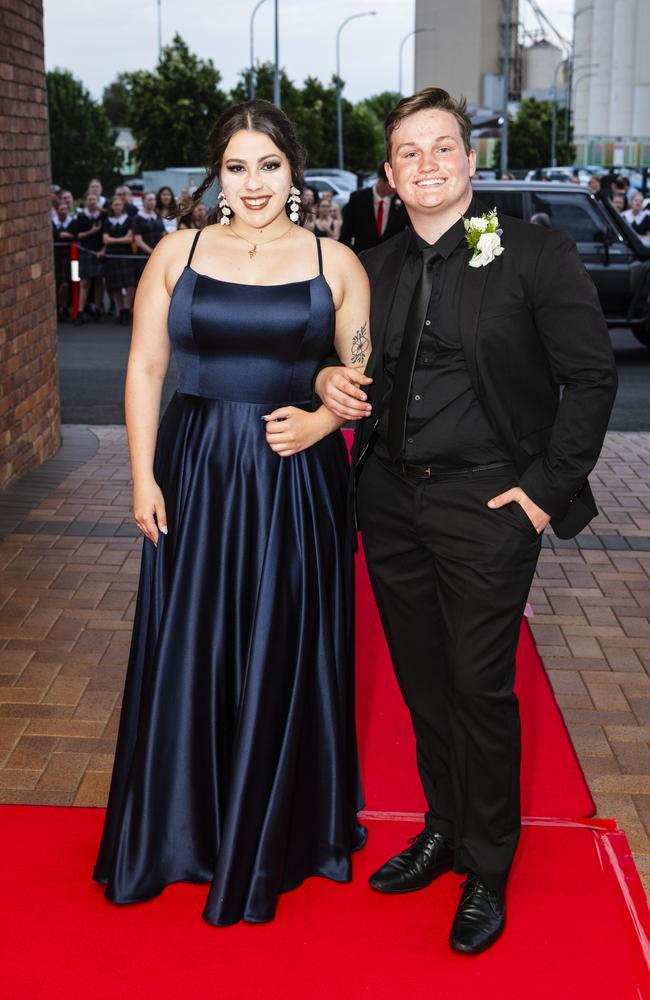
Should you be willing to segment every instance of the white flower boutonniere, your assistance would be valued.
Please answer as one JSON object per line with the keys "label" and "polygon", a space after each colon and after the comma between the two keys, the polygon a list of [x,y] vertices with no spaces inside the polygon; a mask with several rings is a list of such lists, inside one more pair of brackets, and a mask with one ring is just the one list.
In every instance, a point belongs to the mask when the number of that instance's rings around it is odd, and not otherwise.
{"label": "white flower boutonniere", "polygon": [[502,231],[499,226],[496,207],[491,212],[485,213],[480,217],[464,218],[464,224],[466,241],[473,254],[469,262],[470,267],[480,267],[491,263],[494,258],[502,254],[505,250],[501,245],[501,237]]}

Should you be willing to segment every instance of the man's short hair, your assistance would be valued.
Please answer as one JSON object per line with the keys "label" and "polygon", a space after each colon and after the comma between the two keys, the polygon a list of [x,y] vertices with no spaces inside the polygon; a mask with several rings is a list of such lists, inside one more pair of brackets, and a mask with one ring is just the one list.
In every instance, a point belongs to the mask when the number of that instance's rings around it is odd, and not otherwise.
{"label": "man's short hair", "polygon": [[436,87],[428,87],[407,98],[403,98],[388,116],[385,122],[385,136],[387,160],[391,160],[391,141],[393,133],[403,120],[422,110],[443,110],[453,115],[458,123],[466,153],[469,155],[471,148],[471,120],[467,111],[467,103],[465,97],[456,100],[444,89]]}

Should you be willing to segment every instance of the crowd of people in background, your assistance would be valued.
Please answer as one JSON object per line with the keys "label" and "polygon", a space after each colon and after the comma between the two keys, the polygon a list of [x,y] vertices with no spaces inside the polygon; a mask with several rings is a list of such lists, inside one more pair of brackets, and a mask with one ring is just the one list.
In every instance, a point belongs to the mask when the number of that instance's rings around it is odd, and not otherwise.
{"label": "crowd of people in background", "polygon": [[89,321],[100,322],[105,315],[110,314],[122,325],[130,325],[134,294],[148,257],[161,239],[167,234],[181,228],[200,229],[207,223],[209,208],[203,202],[193,206],[191,188],[181,188],[178,199],[169,185],[137,196],[127,184],[118,186],[110,199],[104,195],[101,180],[93,178],[77,206],[72,193],[54,184],[51,188],[51,219],[54,249],[57,313],[59,321],[72,320],[71,244],[78,246],[80,280],[78,310],[74,322],[79,325]]}
{"label": "crowd of people in background", "polygon": [[[54,245],[57,308],[59,321],[72,320],[71,244],[78,245],[80,283],[78,309],[74,323],[100,322],[107,313],[123,325],[130,325],[134,294],[148,257],[167,234],[183,228],[202,229],[208,222],[210,208],[202,202],[194,204],[190,187],[182,187],[177,198],[171,187],[164,185],[156,192],[134,193],[127,184],[119,185],[110,199],[104,195],[102,181],[93,177],[77,207],[71,192],[53,184],[51,217]],[[339,240],[360,252],[394,235],[409,224],[406,212],[387,181],[383,164],[378,164],[375,182],[350,194],[349,202],[341,208],[330,191],[320,191],[308,184],[302,191],[303,225],[318,237]],[[597,197],[607,197],[631,228],[643,237],[650,236],[650,200],[630,185],[630,178],[611,172],[600,177],[593,174],[587,184]],[[530,220],[550,227],[550,220],[541,217]],[[571,178],[573,183],[581,183],[577,169]],[[501,175],[502,180],[514,179],[511,174]]]}
{"label": "crowd of people in background", "polygon": [[[183,187],[177,196],[167,184],[155,192],[134,193],[127,184],[119,185],[109,199],[104,195],[101,180],[93,178],[76,206],[71,192],[53,184],[51,217],[54,246],[58,320],[72,321],[71,243],[78,246],[80,286],[76,324],[81,325],[90,321],[100,322],[108,314],[122,325],[130,325],[135,291],[149,255],[164,236],[181,228],[202,229],[208,222],[210,207],[202,202],[193,205],[191,188]],[[341,240],[359,252],[393,235],[408,224],[406,213],[387,182],[383,164],[379,164],[375,184],[353,193],[348,204],[341,208],[330,191],[320,191],[308,184],[302,190],[303,225],[318,237]]]}

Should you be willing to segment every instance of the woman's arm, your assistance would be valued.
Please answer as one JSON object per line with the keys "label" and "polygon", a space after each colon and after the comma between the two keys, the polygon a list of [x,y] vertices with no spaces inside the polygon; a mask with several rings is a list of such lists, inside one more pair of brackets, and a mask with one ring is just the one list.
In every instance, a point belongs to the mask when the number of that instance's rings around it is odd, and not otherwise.
{"label": "woman's arm", "polygon": [[152,249],[144,240],[143,236],[136,232],[133,238],[136,244],[141,251],[148,255],[152,254]]}
{"label": "woman's arm", "polygon": [[133,482],[133,506],[136,524],[157,545],[159,530],[167,533],[164,499],[154,476],[154,457],[163,384],[167,372],[171,350],[167,327],[170,296],[167,289],[166,274],[174,265],[173,258],[179,248],[163,241],[152,255],[138,285],[134,306],[133,330],[127,370],[125,397],[126,424]]}
{"label": "woman's arm", "polygon": [[124,244],[133,242],[133,235],[131,229],[122,237],[112,237],[106,231],[103,236],[103,240],[105,244]]}
{"label": "woman's arm", "polygon": [[362,376],[371,354],[371,344],[369,328],[370,288],[366,271],[354,251],[337,242],[323,244],[325,257],[336,257],[340,279],[341,299],[337,304],[335,336],[334,344],[338,357],[344,365],[354,370],[358,375]]}
{"label": "woman's arm", "polygon": [[87,230],[78,230],[77,235],[80,240],[84,240],[91,236],[100,231],[101,227],[95,224],[91,228]]}
{"label": "woman's arm", "polygon": [[[369,326],[370,289],[367,274],[352,250],[333,241],[323,240],[321,244],[327,278],[333,293],[336,311],[335,346],[338,356],[360,381],[364,379],[363,372],[371,351]],[[315,412],[307,412],[294,407],[282,407],[267,416],[267,440],[272,449],[283,457],[287,457],[307,448],[342,426],[348,418],[336,414],[323,404]]]}

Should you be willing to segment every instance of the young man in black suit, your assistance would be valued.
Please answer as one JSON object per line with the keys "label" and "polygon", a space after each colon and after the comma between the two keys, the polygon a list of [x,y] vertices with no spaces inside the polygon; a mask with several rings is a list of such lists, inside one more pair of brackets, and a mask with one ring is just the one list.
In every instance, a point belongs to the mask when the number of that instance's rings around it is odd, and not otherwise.
{"label": "young man in black suit", "polygon": [[[411,714],[417,744],[417,762],[428,805],[424,828],[413,844],[394,857],[369,879],[374,889],[388,894],[419,890],[450,869],[467,874],[449,940],[455,950],[473,955],[492,945],[505,927],[505,887],[519,837],[520,726],[517,700],[513,690],[519,629],[544,530],[550,522],[559,537],[573,537],[597,512],[587,480],[602,447],[617,384],[614,358],[596,292],[568,235],[504,217],[493,234],[470,185],[476,166],[465,103],[434,87],[403,100],[386,120],[387,176],[407,208],[412,228],[361,256],[371,280],[371,354],[365,377],[332,361],[317,374],[316,392],[336,414],[359,418],[353,452],[352,494],[375,594],[400,687]],[[466,242],[465,217],[481,235],[478,259]],[[368,331],[359,331],[359,350],[369,351]]]}
{"label": "young man in black suit", "polygon": [[378,179],[372,187],[363,188],[351,194],[348,203],[343,209],[343,223],[339,240],[359,253],[373,247],[399,233],[409,225],[408,217],[400,198],[396,195],[387,178],[384,162],[377,167]]}

